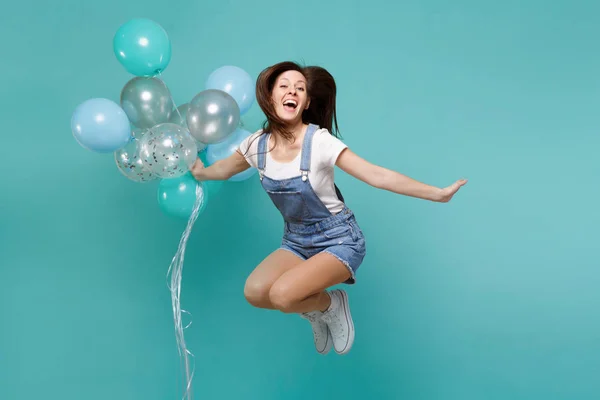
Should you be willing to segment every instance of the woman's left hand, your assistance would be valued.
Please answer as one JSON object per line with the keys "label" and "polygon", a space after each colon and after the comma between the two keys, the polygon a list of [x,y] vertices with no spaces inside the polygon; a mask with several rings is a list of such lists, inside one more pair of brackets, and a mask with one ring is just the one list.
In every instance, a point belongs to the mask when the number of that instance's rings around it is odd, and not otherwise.
{"label": "woman's left hand", "polygon": [[440,202],[444,203],[449,202],[459,189],[467,183],[467,179],[462,179],[457,181],[451,185],[445,188],[441,189],[439,196],[438,202]]}

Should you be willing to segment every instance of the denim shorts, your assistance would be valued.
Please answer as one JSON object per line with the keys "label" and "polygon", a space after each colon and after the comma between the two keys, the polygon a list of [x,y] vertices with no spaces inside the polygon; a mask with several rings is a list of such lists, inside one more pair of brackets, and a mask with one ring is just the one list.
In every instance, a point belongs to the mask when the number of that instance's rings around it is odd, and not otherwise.
{"label": "denim shorts", "polygon": [[352,275],[344,284],[354,284],[356,280],[356,273],[366,254],[366,244],[364,235],[357,223],[353,212],[345,207],[341,212],[316,223],[309,225],[285,222],[284,233],[281,249],[288,250],[304,260],[323,252],[331,254],[343,263]]}

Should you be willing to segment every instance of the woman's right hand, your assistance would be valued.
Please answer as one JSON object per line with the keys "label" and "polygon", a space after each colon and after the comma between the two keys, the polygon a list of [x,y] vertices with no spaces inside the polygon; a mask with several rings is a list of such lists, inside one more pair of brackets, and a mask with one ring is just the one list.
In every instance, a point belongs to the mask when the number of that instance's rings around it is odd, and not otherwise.
{"label": "woman's right hand", "polygon": [[202,173],[205,168],[204,164],[203,163],[200,158],[197,158],[190,170],[195,179],[200,180],[202,180]]}

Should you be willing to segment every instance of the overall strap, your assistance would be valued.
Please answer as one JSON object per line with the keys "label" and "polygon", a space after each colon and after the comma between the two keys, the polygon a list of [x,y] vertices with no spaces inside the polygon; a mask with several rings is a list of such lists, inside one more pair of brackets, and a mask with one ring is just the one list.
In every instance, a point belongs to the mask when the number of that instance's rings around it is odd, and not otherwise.
{"label": "overall strap", "polygon": [[312,140],[316,131],[318,127],[313,124],[309,124],[305,133],[303,141],[300,169],[302,173],[302,180],[306,181],[308,174],[310,170],[312,145]]}
{"label": "overall strap", "polygon": [[336,194],[338,198],[341,202],[345,203],[344,197],[343,196],[340,190],[336,184],[334,184],[335,189],[336,193]]}
{"label": "overall strap", "polygon": [[257,160],[257,168],[260,174],[260,179],[262,180],[264,172],[266,165],[266,154],[268,139],[270,134],[264,134],[259,137]]}

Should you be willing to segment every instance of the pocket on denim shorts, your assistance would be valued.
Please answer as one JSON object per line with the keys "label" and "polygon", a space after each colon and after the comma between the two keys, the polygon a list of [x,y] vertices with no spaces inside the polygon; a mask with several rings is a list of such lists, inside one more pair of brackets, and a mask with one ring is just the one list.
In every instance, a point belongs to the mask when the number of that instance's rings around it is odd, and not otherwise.
{"label": "pocket on denim shorts", "polygon": [[353,240],[355,241],[362,240],[360,239],[364,240],[365,238],[364,234],[359,226],[356,222],[352,222],[350,225],[350,226],[352,233]]}
{"label": "pocket on denim shorts", "polygon": [[346,224],[341,224],[328,229],[324,231],[323,230],[323,235],[328,239],[336,239],[345,236],[350,236],[352,232],[351,229],[350,225]]}

